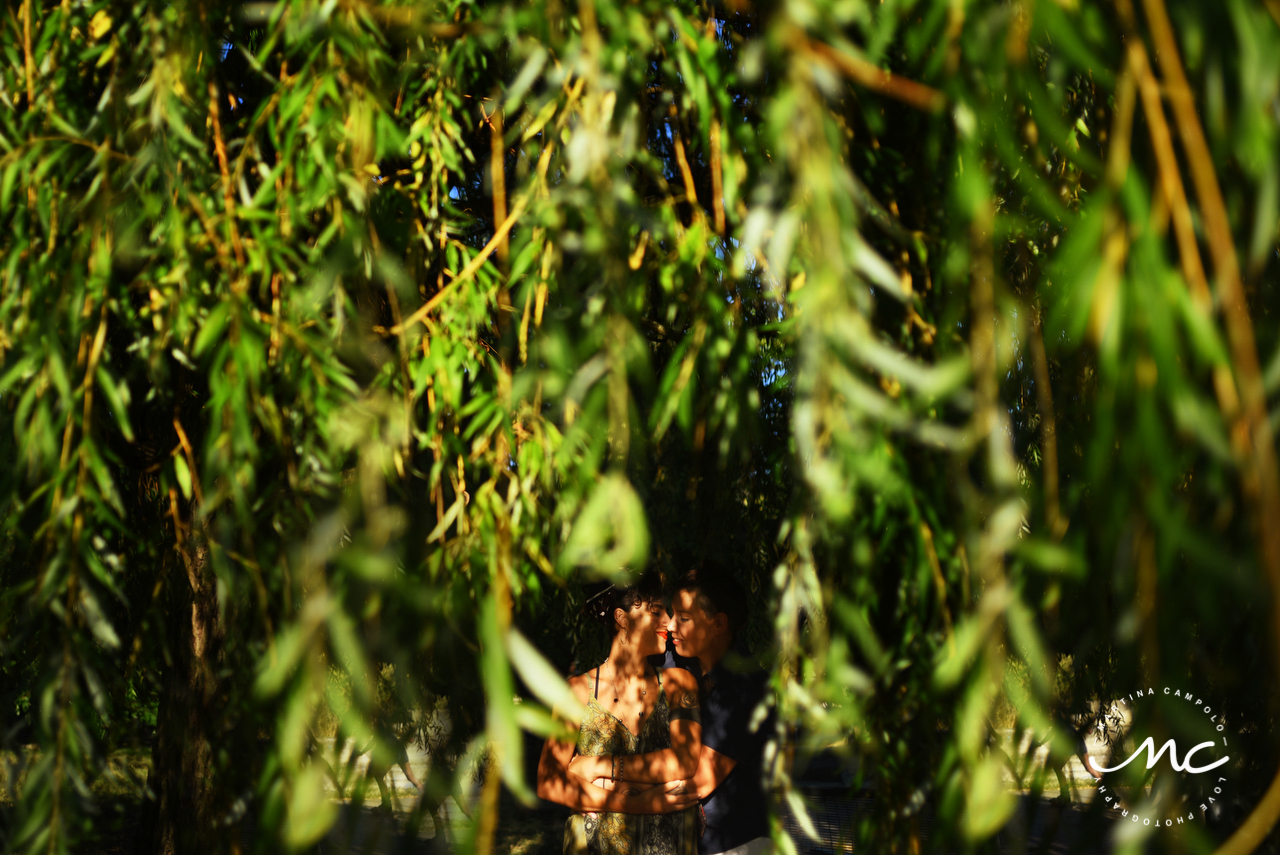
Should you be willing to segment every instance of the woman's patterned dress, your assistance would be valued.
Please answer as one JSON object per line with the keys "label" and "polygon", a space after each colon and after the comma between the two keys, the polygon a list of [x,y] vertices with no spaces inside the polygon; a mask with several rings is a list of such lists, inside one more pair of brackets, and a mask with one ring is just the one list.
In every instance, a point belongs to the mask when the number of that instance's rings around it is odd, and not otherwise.
{"label": "woman's patterned dress", "polygon": [[[658,815],[642,815],[605,812],[572,815],[566,822],[564,841],[564,855],[696,855],[698,836],[698,807],[694,806],[681,812]],[[669,708],[659,675],[659,695],[654,710],[642,725],[639,737],[634,736],[623,723],[600,705],[594,694],[588,703],[577,743],[577,753],[589,756],[642,754],[670,747]]]}

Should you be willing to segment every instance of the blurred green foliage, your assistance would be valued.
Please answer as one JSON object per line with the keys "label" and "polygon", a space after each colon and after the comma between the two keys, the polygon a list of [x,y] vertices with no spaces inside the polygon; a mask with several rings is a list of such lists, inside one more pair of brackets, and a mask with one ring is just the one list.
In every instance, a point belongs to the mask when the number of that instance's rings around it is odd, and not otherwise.
{"label": "blurred green foliage", "polygon": [[[748,647],[773,668],[780,723],[771,782],[785,793],[806,756],[829,746],[857,756],[882,810],[850,832],[873,851],[992,850],[1000,829],[1026,825],[1005,780],[1002,730],[1049,735],[1054,712],[1097,718],[1097,704],[1146,684],[1185,686],[1214,699],[1241,746],[1221,812],[1203,824],[1124,837],[1121,850],[1208,852],[1242,823],[1275,773],[1280,501],[1267,401],[1280,386],[1275,283],[1280,212],[1280,9],[1274,0],[1129,4],[1128,0],[657,2],[187,2],[14,0],[0,17],[0,431],[4,530],[0,583],[0,747],[40,746],[0,830],[10,850],[64,852],[89,836],[109,752],[155,736],[142,848],[162,852],[226,852],[251,801],[262,852],[310,848],[334,820],[319,756],[332,731],[366,744],[391,727],[431,749],[433,800],[451,791],[492,820],[498,782],[529,799],[523,732],[547,734],[572,703],[556,674],[592,666],[603,642],[580,623],[582,584],[656,566],[670,576],[708,554],[732,565],[756,597]],[[1175,709],[1149,726],[1193,738]],[[472,845],[491,846],[492,822],[480,821]]]}

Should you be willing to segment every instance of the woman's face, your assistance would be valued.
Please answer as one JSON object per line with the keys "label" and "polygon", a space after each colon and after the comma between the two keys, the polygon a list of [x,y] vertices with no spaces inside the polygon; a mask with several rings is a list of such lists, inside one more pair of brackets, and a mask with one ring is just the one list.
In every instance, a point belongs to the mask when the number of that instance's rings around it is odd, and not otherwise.
{"label": "woman's face", "polygon": [[641,602],[632,606],[627,615],[629,628],[623,630],[628,646],[634,645],[638,653],[645,656],[666,653],[667,617],[665,607],[661,601],[647,603]]}

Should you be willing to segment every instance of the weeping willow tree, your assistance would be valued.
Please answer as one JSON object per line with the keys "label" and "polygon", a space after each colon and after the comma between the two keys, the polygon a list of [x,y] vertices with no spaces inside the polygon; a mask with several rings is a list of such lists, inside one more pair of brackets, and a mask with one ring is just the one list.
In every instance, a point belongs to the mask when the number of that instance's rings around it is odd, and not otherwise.
{"label": "weeping willow tree", "polygon": [[[550,733],[567,691],[558,674],[581,645],[574,610],[583,579],[620,578],[649,564],[671,572],[708,553],[728,560],[757,597],[750,642],[773,670],[780,723],[770,782],[788,793],[798,757],[831,745],[859,757],[881,811],[847,833],[877,851],[982,851],[1027,822],[1007,784],[1004,731],[1050,733],[1055,711],[1085,715],[1137,686],[1179,684],[1214,697],[1240,746],[1220,812],[1190,827],[1127,829],[1123,851],[1253,852],[1280,814],[1275,733],[1280,616],[1280,488],[1269,404],[1280,384],[1275,315],[1280,189],[1280,8],[1274,1],[1072,0],[703,3],[615,2],[267,3],[21,0],[0,18],[0,431],[4,533],[0,559],[0,722],[9,788],[0,828],[11,851],[64,852],[92,838],[110,753],[155,725],[142,851],[230,852],[249,803],[263,852],[311,848],[334,822],[320,745],[326,720],[365,743],[387,709],[449,711],[428,791],[465,793],[484,767],[470,846],[490,851],[500,786],[528,799],[521,732]],[[1193,737],[1175,708],[1160,707],[1155,728]]]}

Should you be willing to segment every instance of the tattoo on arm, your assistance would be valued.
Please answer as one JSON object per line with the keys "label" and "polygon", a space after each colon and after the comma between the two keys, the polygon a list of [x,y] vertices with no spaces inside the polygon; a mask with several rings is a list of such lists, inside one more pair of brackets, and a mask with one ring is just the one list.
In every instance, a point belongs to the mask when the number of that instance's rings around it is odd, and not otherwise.
{"label": "tattoo on arm", "polygon": [[684,690],[676,700],[674,707],[670,710],[669,717],[671,721],[684,720],[700,723],[700,709],[697,691],[692,690]]}

